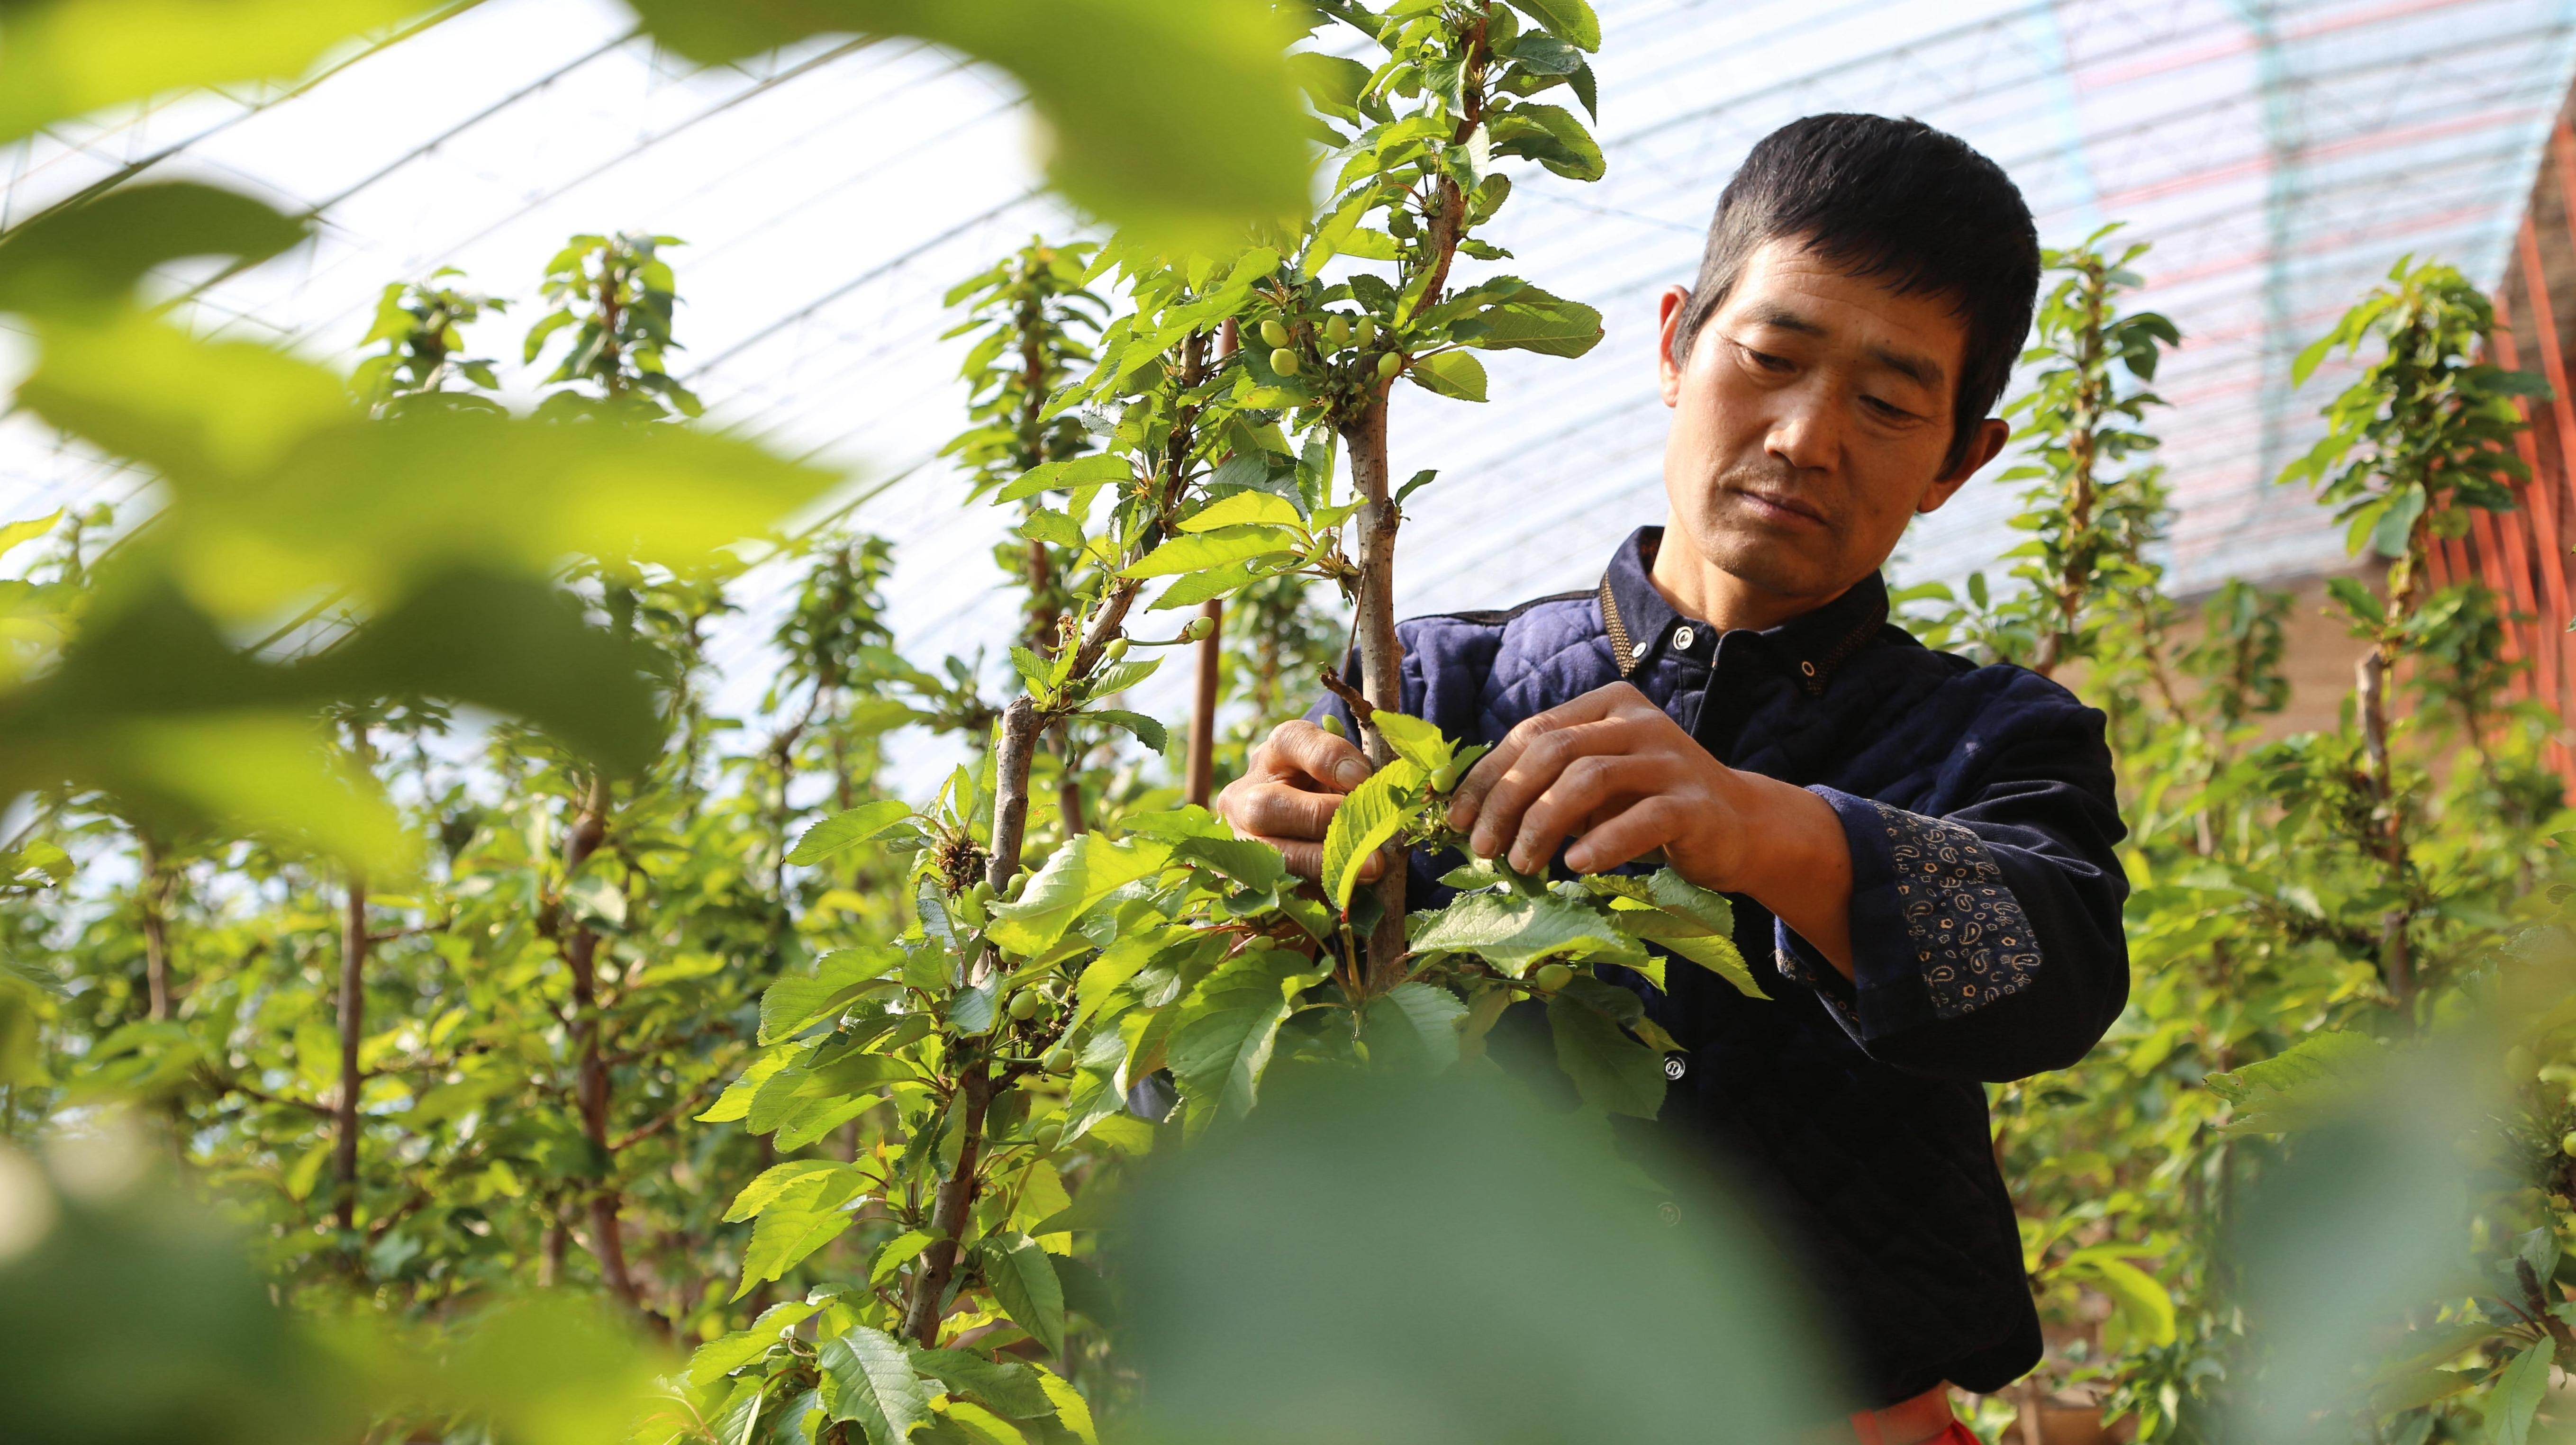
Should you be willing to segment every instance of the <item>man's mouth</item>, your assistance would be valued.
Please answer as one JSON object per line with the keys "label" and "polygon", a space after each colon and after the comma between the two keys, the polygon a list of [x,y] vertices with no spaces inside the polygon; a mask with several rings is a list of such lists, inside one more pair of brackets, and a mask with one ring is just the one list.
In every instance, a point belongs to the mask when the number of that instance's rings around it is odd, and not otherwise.
{"label": "man's mouth", "polygon": [[1742,489],[1737,494],[1755,514],[1775,523],[1794,526],[1803,525],[1821,527],[1827,523],[1821,512],[1810,504],[1788,493],[1768,493]]}

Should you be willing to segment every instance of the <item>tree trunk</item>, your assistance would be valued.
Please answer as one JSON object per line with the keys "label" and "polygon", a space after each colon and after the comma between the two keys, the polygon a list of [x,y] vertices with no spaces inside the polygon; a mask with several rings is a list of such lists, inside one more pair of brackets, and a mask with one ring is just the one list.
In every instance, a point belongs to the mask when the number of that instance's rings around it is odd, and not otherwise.
{"label": "tree trunk", "polygon": [[137,839],[143,876],[138,889],[138,914],[145,945],[147,973],[148,1017],[155,1022],[171,1019],[174,1007],[167,914],[172,882],[156,840],[147,829],[137,828]]}
{"label": "tree trunk", "polygon": [[[957,1164],[935,1195],[930,1223],[933,1242],[924,1252],[906,1306],[902,1333],[926,1348],[935,1347],[947,1292],[959,1257],[961,1236],[976,1196],[985,1122],[994,1087],[989,1063],[978,1044],[976,1054],[959,1068],[957,1094],[963,1101]],[[1023,693],[1004,709],[996,763],[996,796],[986,880],[999,894],[1019,871],[1029,802],[1028,781],[1040,720],[1034,702]],[[980,983],[991,975],[997,961],[989,951],[976,961],[969,982]]]}
{"label": "tree trunk", "polygon": [[[603,1053],[597,974],[598,935],[586,926],[575,927],[562,952],[572,984],[572,1037],[576,1057],[575,1100],[580,1123],[602,1174],[586,1206],[591,1227],[590,1246],[607,1287],[625,1304],[641,1310],[641,1301],[626,1263],[619,1214],[622,1201],[614,1183],[615,1160],[608,1144],[612,1085]],[[564,864],[567,883],[605,838],[611,792],[604,776],[594,776],[565,844]]]}
{"label": "tree trunk", "polygon": [[1209,634],[1195,646],[1197,671],[1187,747],[1186,778],[1186,802],[1204,807],[1210,803],[1213,787],[1213,759],[1222,652],[1223,602],[1211,599],[1202,605],[1201,615],[1209,624]]}
{"label": "tree trunk", "polygon": [[[1356,630],[1361,669],[1361,691],[1373,707],[1402,711],[1401,649],[1393,606],[1394,549],[1401,516],[1389,497],[1386,400],[1383,389],[1351,417],[1344,429],[1356,490],[1366,501],[1359,515],[1359,582]],[[1397,983],[1405,948],[1406,850],[1389,849],[1384,873],[1374,890],[1383,912],[1368,941],[1368,988],[1373,994]],[[1375,726],[1363,722],[1361,733],[1368,759],[1382,769],[1395,755]]]}
{"label": "tree trunk", "polygon": [[335,1217],[337,1228],[345,1234],[354,1231],[358,1191],[359,1099],[363,1081],[360,1065],[360,1050],[364,1035],[364,970],[369,944],[365,906],[366,884],[364,876],[353,868],[349,873],[343,923],[339,991],[340,1070],[335,1112],[334,1176],[336,1184]]}
{"label": "tree trunk", "polygon": [[[2388,648],[2375,647],[2357,663],[2358,712],[2362,726],[2368,781],[2374,806],[2373,825],[2378,831],[2378,852],[2392,888],[2405,889],[2407,863],[2402,820],[2394,794],[2389,742],[2388,680],[2394,664]],[[2383,915],[2381,946],[2382,974],[2399,1014],[2411,1017],[2413,985],[2407,928],[2410,910],[2400,907]]]}

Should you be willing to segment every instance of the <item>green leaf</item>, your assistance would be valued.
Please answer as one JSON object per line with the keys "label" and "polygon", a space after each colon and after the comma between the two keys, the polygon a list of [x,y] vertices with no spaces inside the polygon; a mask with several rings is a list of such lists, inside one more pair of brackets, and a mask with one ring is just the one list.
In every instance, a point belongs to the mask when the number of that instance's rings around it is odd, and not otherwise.
{"label": "green leaf", "polygon": [[1600,21],[1587,0],[1507,0],[1513,7],[1527,15],[1551,35],[1586,52],[1597,52],[1602,42]]}
{"label": "green leaf", "polygon": [[1048,180],[1078,207],[1163,241],[1223,248],[1244,226],[1304,214],[1307,198],[1306,103],[1284,57],[1296,32],[1260,0],[1196,0],[1182,7],[1151,0],[743,0],[715,6],[692,0],[630,0],[661,43],[702,64],[738,60],[829,31],[912,36],[994,64],[1018,78],[1047,129]]}
{"label": "green leaf", "polygon": [[[158,266],[190,256],[227,256],[248,264],[264,260],[299,244],[307,236],[306,224],[243,194],[182,182],[128,187],[21,225],[0,237],[0,311],[57,315],[112,306],[130,299],[137,283]],[[6,70],[10,56],[0,50],[0,71]]]}
{"label": "green leaf", "polygon": [[795,1181],[762,1206],[743,1254],[742,1279],[733,1297],[738,1300],[765,1281],[775,1280],[846,1231],[855,1220],[848,1206],[862,1192],[867,1176],[845,1164],[839,1172],[817,1173]]}
{"label": "green leaf", "polygon": [[1161,753],[1168,746],[1168,731],[1159,720],[1137,712],[1113,709],[1090,709],[1079,715],[1128,731],[1150,752]]}
{"label": "green leaf", "polygon": [[857,1174],[853,1166],[829,1159],[785,1161],[766,1169],[740,1191],[723,1217],[728,1222],[742,1222],[756,1218],[768,1207],[790,1192],[817,1179],[834,1174]]}
{"label": "green leaf", "polygon": [[295,76],[350,39],[409,18],[422,8],[417,0],[229,0],[225,3],[170,3],[159,0],[16,0],[0,7],[7,35],[0,47],[0,142],[15,140],[49,123],[186,89]]}
{"label": "green leaf", "polygon": [[1020,1362],[996,1360],[959,1348],[928,1350],[914,1346],[909,1350],[918,1374],[942,1383],[950,1395],[967,1395],[1012,1419],[1037,1419],[1056,1413],[1034,1367]]}
{"label": "green leaf", "polygon": [[1436,1072],[1455,1066],[1460,1056],[1459,1022],[1467,1015],[1466,1005],[1447,989],[1418,981],[1406,981],[1370,1001],[1367,1038],[1374,1053],[1382,1051],[1392,1058],[1411,1061],[1427,1071]]}
{"label": "green leaf", "polygon": [[832,1420],[860,1423],[871,1445],[898,1445],[930,1419],[929,1392],[916,1372],[906,1348],[884,1332],[860,1324],[822,1346],[815,1361],[823,1373],[822,1398]]}
{"label": "green leaf", "polygon": [[1087,1400],[1069,1383],[1041,1366],[1031,1365],[1043,1389],[1055,1407],[1058,1421],[1082,1445],[1100,1445]]}
{"label": "green leaf", "polygon": [[686,1377],[691,1386],[703,1388],[726,1375],[761,1358],[790,1330],[819,1312],[822,1305],[800,1301],[791,1301],[773,1305],[762,1313],[750,1328],[721,1336],[695,1349],[686,1368]]}
{"label": "green leaf", "polygon": [[1250,1112],[1257,1098],[1258,1085],[1295,992],[1323,975],[1303,957],[1280,950],[1261,949],[1227,963],[1203,982],[1186,1007],[1166,1046],[1167,1063],[1185,1099],[1192,1101],[1194,1115],[1239,1118]]}
{"label": "green leaf", "polygon": [[1035,1239],[1023,1232],[988,1236],[974,1246],[984,1274],[1005,1314],[1046,1348],[1050,1354],[1062,1354],[1065,1310],[1061,1286],[1051,1258]]}
{"label": "green leaf", "polygon": [[1425,780],[1419,767],[1399,757],[1346,796],[1330,822],[1322,852],[1322,883],[1338,909],[1347,911],[1365,859],[1392,840],[1404,820],[1409,794]]}
{"label": "green leaf", "polygon": [[1770,997],[1755,980],[1743,955],[1729,936],[1722,934],[1671,933],[1661,934],[1646,932],[1636,927],[1635,921],[1640,915],[1621,912],[1613,915],[1615,921],[1638,936],[1650,939],[1668,952],[1719,975],[1745,996],[1766,1000]]}
{"label": "green leaf", "polygon": [[2375,1040],[2360,1033],[2333,1031],[2311,1034],[2278,1055],[2230,1072],[2209,1075],[2206,1083],[2235,1107],[2226,1132],[2283,1134],[2334,1121],[2380,1072],[2385,1056]]}
{"label": "green leaf", "polygon": [[1133,478],[1133,467],[1124,457],[1111,455],[1096,455],[1041,464],[1004,486],[994,499],[998,503],[1014,502],[1054,490],[1070,491],[1083,487],[1125,482]]}
{"label": "green leaf", "polygon": [[1552,893],[1482,893],[1463,896],[1439,913],[1416,913],[1410,920],[1412,946],[1417,953],[1469,953],[1516,975],[1547,958],[1625,963],[1641,962],[1646,956],[1640,943],[1612,922],[1603,910]]}
{"label": "green leaf", "polygon": [[2173,1345],[2177,1334],[2175,1308],[2170,1294],[2160,1281],[2120,1256],[2120,1246],[2106,1245],[2077,1250],[2059,1265],[2059,1274],[2094,1285],[2113,1301],[2114,1320],[2127,1339],[2111,1348],[2140,1344],[2159,1348]]}
{"label": "green leaf", "polygon": [[1627,1036],[1612,1017],[1571,996],[1561,994],[1550,1000],[1547,1011],[1558,1064],[1573,1081],[1585,1105],[1608,1112],[1649,1119],[1657,1116],[1667,1090],[1661,1057],[1656,1051]]}
{"label": "green leaf", "polygon": [[1290,501],[1274,493],[1246,490],[1218,500],[1178,524],[1178,530],[1185,533],[1200,533],[1237,525],[1268,525],[1301,529],[1304,520]]}
{"label": "green leaf", "polygon": [[1466,351],[1448,351],[1417,358],[1403,374],[1417,385],[1443,396],[1479,403],[1487,401],[1487,377],[1481,362]]}
{"label": "green leaf", "polygon": [[2488,1438],[2495,1445],[2529,1445],[2535,1413],[2548,1392],[2555,1341],[2545,1336],[2515,1356],[2498,1377],[2493,1391]]}
{"label": "green leaf", "polygon": [[1120,574],[1127,578],[1143,578],[1197,572],[1279,552],[1301,552],[1307,540],[1293,528],[1271,525],[1232,525],[1209,531],[1172,537]]}
{"label": "green leaf", "polygon": [[892,949],[870,948],[837,950],[820,959],[814,976],[790,975],[779,979],[762,993],[758,1042],[764,1046],[789,1038],[819,1018],[835,1012],[874,985],[901,962],[901,955]]}
{"label": "green leaf", "polygon": [[1174,860],[1206,866],[1257,892],[1275,889],[1288,880],[1285,862],[1278,850],[1268,844],[1248,839],[1191,837],[1174,842]]}
{"label": "green leaf", "polygon": [[817,822],[804,833],[787,856],[787,863],[803,866],[815,865],[880,835],[914,814],[910,805],[896,798],[861,805]]}
{"label": "green leaf", "polygon": [[1373,714],[1372,722],[1394,753],[1429,774],[1450,763],[1457,748],[1434,724],[1420,718],[1380,708]]}
{"label": "green leaf", "polygon": [[2410,485],[2397,494],[2374,526],[2371,534],[2372,544],[2381,556],[2392,559],[2407,555],[2413,526],[2426,510],[2426,496],[2422,487]]}
{"label": "green leaf", "polygon": [[1606,162],[1597,142],[1573,113],[1553,105],[1524,103],[1493,123],[1497,154],[1521,156],[1538,162],[1553,173],[1579,181],[1598,181],[1606,172]]}
{"label": "green leaf", "polygon": [[715,1103],[695,1117],[699,1122],[731,1122],[747,1118],[751,1103],[768,1081],[808,1050],[801,1046],[796,1049],[783,1049],[764,1055],[749,1065],[719,1096]]}
{"label": "green leaf", "polygon": [[1193,605],[1229,596],[1250,584],[1252,564],[1247,560],[1184,575],[1162,591],[1148,610],[1158,611]]}
{"label": "green leaf", "polygon": [[1481,349],[1518,349],[1565,357],[1580,357],[1595,347],[1604,335],[1600,314],[1591,307],[1530,289],[1453,326],[1453,335],[1466,344]]}
{"label": "green leaf", "polygon": [[1172,845],[1152,839],[1110,840],[1095,832],[1084,834],[1060,848],[1027,883],[1019,900],[992,905],[987,935],[996,945],[1019,955],[1033,957],[1053,945],[1078,918],[1115,889],[1159,871],[1171,862]]}

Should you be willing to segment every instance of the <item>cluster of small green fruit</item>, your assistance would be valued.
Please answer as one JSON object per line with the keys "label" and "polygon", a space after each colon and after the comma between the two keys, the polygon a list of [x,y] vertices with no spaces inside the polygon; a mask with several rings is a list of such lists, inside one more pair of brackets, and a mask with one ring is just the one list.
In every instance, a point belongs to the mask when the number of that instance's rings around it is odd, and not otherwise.
{"label": "cluster of small green fruit", "polygon": [[[1271,369],[1284,378],[1300,376],[1308,350],[1323,360],[1347,351],[1369,352],[1377,339],[1377,324],[1367,315],[1350,316],[1339,312],[1327,312],[1319,324],[1309,317],[1292,321],[1275,317],[1259,323],[1261,341],[1271,349],[1268,358]],[[1405,362],[1400,354],[1392,351],[1381,353],[1373,364],[1375,378],[1381,382],[1390,381],[1400,373]]]}

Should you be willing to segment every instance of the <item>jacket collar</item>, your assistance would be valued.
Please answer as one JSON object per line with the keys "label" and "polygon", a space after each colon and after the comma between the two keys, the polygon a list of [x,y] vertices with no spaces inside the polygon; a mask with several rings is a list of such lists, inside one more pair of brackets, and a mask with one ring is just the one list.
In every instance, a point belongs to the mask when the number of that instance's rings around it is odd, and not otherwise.
{"label": "jacket collar", "polygon": [[[1619,661],[1623,678],[1664,651],[1686,655],[1706,666],[1714,662],[1719,636],[1706,622],[1680,617],[1649,580],[1654,550],[1661,542],[1663,527],[1642,527],[1631,534],[1614,554],[1599,590],[1605,625],[1614,650],[1626,649]],[[1889,617],[1889,603],[1883,579],[1875,571],[1830,602],[1764,632],[1741,634],[1761,638],[1763,649],[1778,659],[1810,696],[1821,696],[1837,670],[1878,633]]]}

